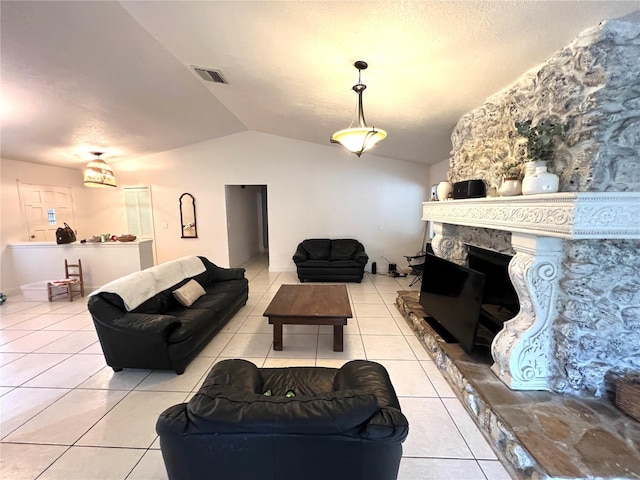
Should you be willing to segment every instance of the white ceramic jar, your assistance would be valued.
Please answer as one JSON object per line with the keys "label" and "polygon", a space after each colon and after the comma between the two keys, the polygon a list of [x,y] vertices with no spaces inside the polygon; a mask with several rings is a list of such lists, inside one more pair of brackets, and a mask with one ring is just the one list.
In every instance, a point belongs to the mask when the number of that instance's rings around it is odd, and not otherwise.
{"label": "white ceramic jar", "polygon": [[439,201],[443,201],[448,199],[453,190],[453,184],[447,181],[443,181],[438,184],[437,189],[437,196]]}
{"label": "white ceramic jar", "polygon": [[546,164],[543,162],[536,162],[532,172],[528,165],[522,184],[522,193],[525,195],[533,194],[554,193],[559,191],[559,179],[558,175],[548,172]]}
{"label": "white ceramic jar", "polygon": [[522,182],[518,179],[504,179],[498,191],[499,196],[511,196],[520,195],[522,190]]}

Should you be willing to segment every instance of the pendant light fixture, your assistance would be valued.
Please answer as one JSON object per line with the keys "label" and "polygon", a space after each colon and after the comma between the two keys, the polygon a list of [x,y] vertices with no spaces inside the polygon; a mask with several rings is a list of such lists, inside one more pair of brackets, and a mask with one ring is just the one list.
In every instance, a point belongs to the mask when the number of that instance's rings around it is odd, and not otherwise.
{"label": "pendant light fixture", "polygon": [[84,173],[84,185],[88,187],[116,187],[116,179],[110,166],[104,161],[100,157],[104,152],[91,152],[92,155],[97,156],[86,167]]}
{"label": "pendant light fixture", "polygon": [[339,143],[351,152],[359,156],[372,147],[387,136],[386,131],[372,127],[367,127],[364,115],[362,94],[366,87],[361,80],[361,71],[368,68],[368,64],[363,61],[356,61],[354,65],[358,70],[358,83],[352,87],[358,96],[358,100],[356,113],[349,127],[334,133],[331,138],[331,143]]}

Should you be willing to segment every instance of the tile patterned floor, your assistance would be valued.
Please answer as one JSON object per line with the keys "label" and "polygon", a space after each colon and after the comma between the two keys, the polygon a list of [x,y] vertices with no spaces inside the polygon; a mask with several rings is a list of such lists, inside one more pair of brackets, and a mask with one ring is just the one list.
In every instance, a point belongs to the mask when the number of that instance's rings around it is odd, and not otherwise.
{"label": "tile patterned floor", "polygon": [[249,301],[188,367],[182,376],[170,372],[128,369],[116,374],[105,364],[85,301],[27,302],[14,295],[0,309],[0,478],[10,480],[72,480],[158,480],[167,478],[154,426],[158,414],[166,408],[191,397],[214,363],[225,358],[245,358],[260,366],[276,367],[297,365],[340,367],[346,360],[364,358],[382,363],[389,372],[410,426],[398,478],[404,480],[506,480],[510,478],[394,305],[396,290],[407,289],[412,277],[396,279],[383,275],[367,275],[361,284],[347,284],[355,317],[345,327],[345,352],[332,352],[332,327],[284,326],[284,350],[276,353],[272,348],[272,331],[262,313],[281,284],[299,283],[294,273],[269,273],[265,259],[257,259],[246,265],[250,286]]}

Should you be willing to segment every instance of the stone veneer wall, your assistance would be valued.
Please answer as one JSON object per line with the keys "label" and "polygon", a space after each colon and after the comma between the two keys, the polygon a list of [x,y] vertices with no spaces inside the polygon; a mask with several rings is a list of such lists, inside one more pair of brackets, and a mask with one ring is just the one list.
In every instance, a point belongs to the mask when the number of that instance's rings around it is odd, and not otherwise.
{"label": "stone veneer wall", "polygon": [[[499,186],[501,162],[526,155],[525,140],[516,133],[514,123],[530,119],[536,124],[547,117],[569,124],[569,133],[557,142],[557,154],[548,169],[560,175],[560,191],[640,191],[640,26],[637,22],[607,21],[580,34],[577,39],[542,65],[526,74],[513,85],[489,98],[485,104],[463,116],[452,133],[453,147],[448,180],[484,179],[489,186]],[[599,241],[564,241],[565,256],[559,286],[559,318],[553,323],[551,352],[553,357],[551,387],[554,391],[598,395],[614,388],[606,377],[640,369],[640,246],[638,241],[603,240]],[[462,264],[466,255],[465,243],[507,253],[508,233],[449,226],[444,234],[453,241],[452,260]]]}
{"label": "stone veneer wall", "polygon": [[500,184],[500,165],[510,158],[523,158],[526,153],[526,140],[516,133],[514,122],[532,119],[534,125],[545,119],[551,118],[569,125],[568,135],[557,141],[558,151],[548,170],[560,174],[560,191],[640,191],[640,47],[640,24],[631,22],[608,21],[584,32],[571,44],[557,53],[543,65],[529,72],[513,85],[489,98],[485,104],[463,116],[453,131],[449,178],[451,182],[479,178],[496,187]]}
{"label": "stone veneer wall", "polygon": [[554,391],[583,391],[598,396],[606,392],[615,390],[614,380],[621,374],[628,372],[640,372],[640,241],[614,241],[581,241],[565,242],[565,257],[563,261],[563,274],[559,282],[558,317],[553,326],[552,352],[557,362],[552,380]]}

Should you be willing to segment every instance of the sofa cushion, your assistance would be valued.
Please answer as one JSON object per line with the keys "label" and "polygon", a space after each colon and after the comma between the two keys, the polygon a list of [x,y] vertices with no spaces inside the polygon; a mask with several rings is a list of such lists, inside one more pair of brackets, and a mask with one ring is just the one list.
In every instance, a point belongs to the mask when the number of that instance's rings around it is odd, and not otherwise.
{"label": "sofa cushion", "polygon": [[358,434],[362,429],[363,424],[379,410],[375,395],[352,390],[324,393],[313,396],[300,395],[290,398],[282,396],[265,396],[260,393],[230,392],[226,385],[207,388],[205,392],[198,392],[188,403],[187,414],[192,424],[201,432],[232,433],[273,433],[327,435],[336,434]]}
{"label": "sofa cushion", "polygon": [[175,316],[180,319],[181,325],[171,333],[168,339],[170,344],[180,343],[193,336],[201,336],[203,332],[215,328],[218,322],[217,317],[217,312],[207,309],[203,309],[195,306],[191,308],[185,308],[183,312]]}
{"label": "sofa cushion", "polygon": [[328,268],[331,266],[331,262],[328,260],[307,260],[301,263],[300,262],[299,267],[309,268],[307,267],[317,267]]}
{"label": "sofa cushion", "polygon": [[220,312],[224,311],[237,300],[246,287],[247,283],[246,279],[215,282],[207,287],[205,295],[201,296],[190,308],[186,308],[176,302],[176,307],[166,313],[177,316],[181,321],[180,327],[173,331],[168,341],[173,344],[181,342],[193,335],[201,335],[201,331],[207,331],[215,328],[219,320]]}
{"label": "sofa cushion", "polygon": [[358,247],[359,242],[357,240],[349,239],[336,239],[331,241],[331,247],[329,256],[329,260],[348,260],[352,259]]}
{"label": "sofa cushion", "polygon": [[114,326],[126,329],[133,332],[142,333],[149,335],[161,335],[168,338],[169,334],[181,325],[180,319],[171,315],[160,315],[133,313],[130,312],[115,320]]}
{"label": "sofa cushion", "polygon": [[353,260],[336,260],[331,262],[330,263],[330,268],[360,268],[361,266],[357,261]]}
{"label": "sofa cushion", "polygon": [[184,307],[189,307],[205,293],[204,288],[195,280],[191,279],[185,284],[172,292],[180,304],[181,303]]}
{"label": "sofa cushion", "polygon": [[164,314],[176,308],[179,304],[171,291],[177,287],[175,286],[153,296],[131,311],[135,313],[160,314]]}
{"label": "sofa cushion", "polygon": [[324,367],[289,367],[287,368],[262,368],[260,371],[262,378],[262,391],[272,390],[273,395],[285,395],[287,391],[291,390],[295,391],[297,395],[311,395],[320,392],[329,392],[333,391],[333,382],[339,369]]}
{"label": "sofa cushion", "polygon": [[331,239],[307,239],[302,242],[302,246],[309,255],[309,260],[325,260],[329,259],[331,244]]}

